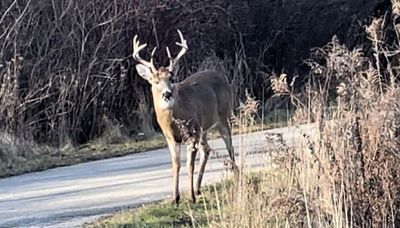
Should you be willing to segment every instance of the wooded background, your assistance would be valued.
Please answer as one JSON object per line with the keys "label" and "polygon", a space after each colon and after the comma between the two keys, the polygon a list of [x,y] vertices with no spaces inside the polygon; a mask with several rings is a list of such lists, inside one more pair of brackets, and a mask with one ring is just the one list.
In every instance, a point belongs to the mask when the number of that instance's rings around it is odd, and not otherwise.
{"label": "wooded background", "polygon": [[0,4],[0,130],[41,143],[61,145],[66,142],[83,143],[102,135],[110,124],[120,126],[125,134],[133,137],[141,131],[150,136],[157,127],[152,116],[148,117],[149,113],[153,115],[149,86],[135,74],[133,59],[129,58],[132,51],[132,39],[135,34],[150,47],[159,46],[155,61],[158,66],[168,64],[164,47],[168,45],[174,54],[178,49],[174,44],[178,37],[175,29],[180,29],[189,43],[189,50],[181,62],[178,81],[201,69],[217,69],[223,71],[234,85],[237,102],[246,91],[264,101],[271,96],[269,77],[272,72],[285,72],[302,77],[309,70],[304,60],[308,58],[311,48],[323,46],[335,35],[350,48],[363,44],[364,26],[372,15],[384,13],[391,1],[365,0],[346,1],[342,0],[254,0],[250,1],[228,0],[113,0],[2,0]]}

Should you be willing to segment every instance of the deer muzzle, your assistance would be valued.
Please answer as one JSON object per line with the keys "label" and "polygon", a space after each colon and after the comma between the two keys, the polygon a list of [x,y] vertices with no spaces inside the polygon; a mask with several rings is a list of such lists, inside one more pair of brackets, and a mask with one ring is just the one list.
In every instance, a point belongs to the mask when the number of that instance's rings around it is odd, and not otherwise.
{"label": "deer muzzle", "polygon": [[172,97],[172,91],[168,89],[165,89],[162,94],[163,99],[167,101],[171,99]]}

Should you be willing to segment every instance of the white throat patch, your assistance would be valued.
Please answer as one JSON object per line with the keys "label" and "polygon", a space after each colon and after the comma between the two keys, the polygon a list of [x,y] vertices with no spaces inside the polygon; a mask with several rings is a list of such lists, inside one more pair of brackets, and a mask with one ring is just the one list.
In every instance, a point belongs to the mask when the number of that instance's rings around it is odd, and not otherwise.
{"label": "white throat patch", "polygon": [[175,101],[174,98],[169,98],[171,99],[161,99],[159,102],[159,107],[162,109],[169,109],[173,107]]}

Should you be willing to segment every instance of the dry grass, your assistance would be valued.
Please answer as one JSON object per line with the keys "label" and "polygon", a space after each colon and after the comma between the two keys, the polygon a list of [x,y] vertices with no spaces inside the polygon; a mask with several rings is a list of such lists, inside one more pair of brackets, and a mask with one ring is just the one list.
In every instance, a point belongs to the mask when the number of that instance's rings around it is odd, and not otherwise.
{"label": "dry grass", "polygon": [[288,85],[286,75],[272,77],[272,84],[277,94],[289,96],[298,109],[294,117],[294,122],[307,120],[315,122],[318,131],[314,138],[305,134],[302,143],[294,148],[287,148],[286,143],[279,137],[270,137],[269,143],[275,143],[279,149],[273,154],[274,170],[261,173],[256,183],[238,182],[233,187],[237,193],[236,197],[223,199],[226,203],[220,215],[222,221],[219,225],[208,224],[217,227],[371,227],[400,227],[400,171],[398,167],[400,160],[400,88],[397,83],[398,68],[393,66],[396,62],[384,66],[380,60],[382,56],[388,56],[391,52],[382,42],[382,19],[375,19],[367,29],[368,36],[372,42],[374,60],[367,59],[360,50],[349,50],[335,38],[326,47],[316,50],[312,59],[308,62],[312,69],[309,82],[304,91],[296,91]]}
{"label": "dry grass", "polygon": [[382,20],[377,19],[366,29],[373,45],[374,59],[369,61],[360,50],[349,50],[335,38],[326,47],[316,50],[314,57],[308,62],[312,69],[310,80],[305,91],[294,91],[287,83],[286,75],[276,76],[272,79],[276,94],[290,96],[297,108],[297,112],[294,116],[294,122],[303,121],[315,121],[318,131],[314,138],[305,134],[302,143],[292,149],[286,147],[286,143],[278,137],[273,140],[279,149],[273,156],[275,168],[272,172],[268,171],[259,176],[256,185],[240,182],[233,186],[239,194],[231,199],[226,199],[225,209],[220,214],[222,222],[215,227],[373,227],[398,227],[400,223],[400,171],[398,167],[400,160],[400,88],[397,83],[397,69],[390,64],[384,66],[380,61],[381,56],[386,56],[390,53],[382,43]]}
{"label": "dry grass", "polygon": [[121,156],[166,147],[166,143],[163,136],[158,134],[146,140],[137,141],[133,140],[128,140],[114,144],[107,144],[103,142],[89,143],[76,148],[69,144],[68,144],[60,148],[39,145],[33,142],[23,141],[16,139],[9,135],[1,135],[2,139],[0,141],[0,178],[3,177],[18,175],[31,172],[40,171],[52,168],[77,164],[85,162]]}

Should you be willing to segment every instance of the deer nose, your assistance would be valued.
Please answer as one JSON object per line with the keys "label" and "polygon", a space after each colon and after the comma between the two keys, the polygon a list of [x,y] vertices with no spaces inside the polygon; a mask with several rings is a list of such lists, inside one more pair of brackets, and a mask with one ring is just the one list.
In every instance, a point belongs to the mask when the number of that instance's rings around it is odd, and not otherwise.
{"label": "deer nose", "polygon": [[172,96],[172,92],[170,91],[165,91],[163,94],[163,98],[169,100]]}

